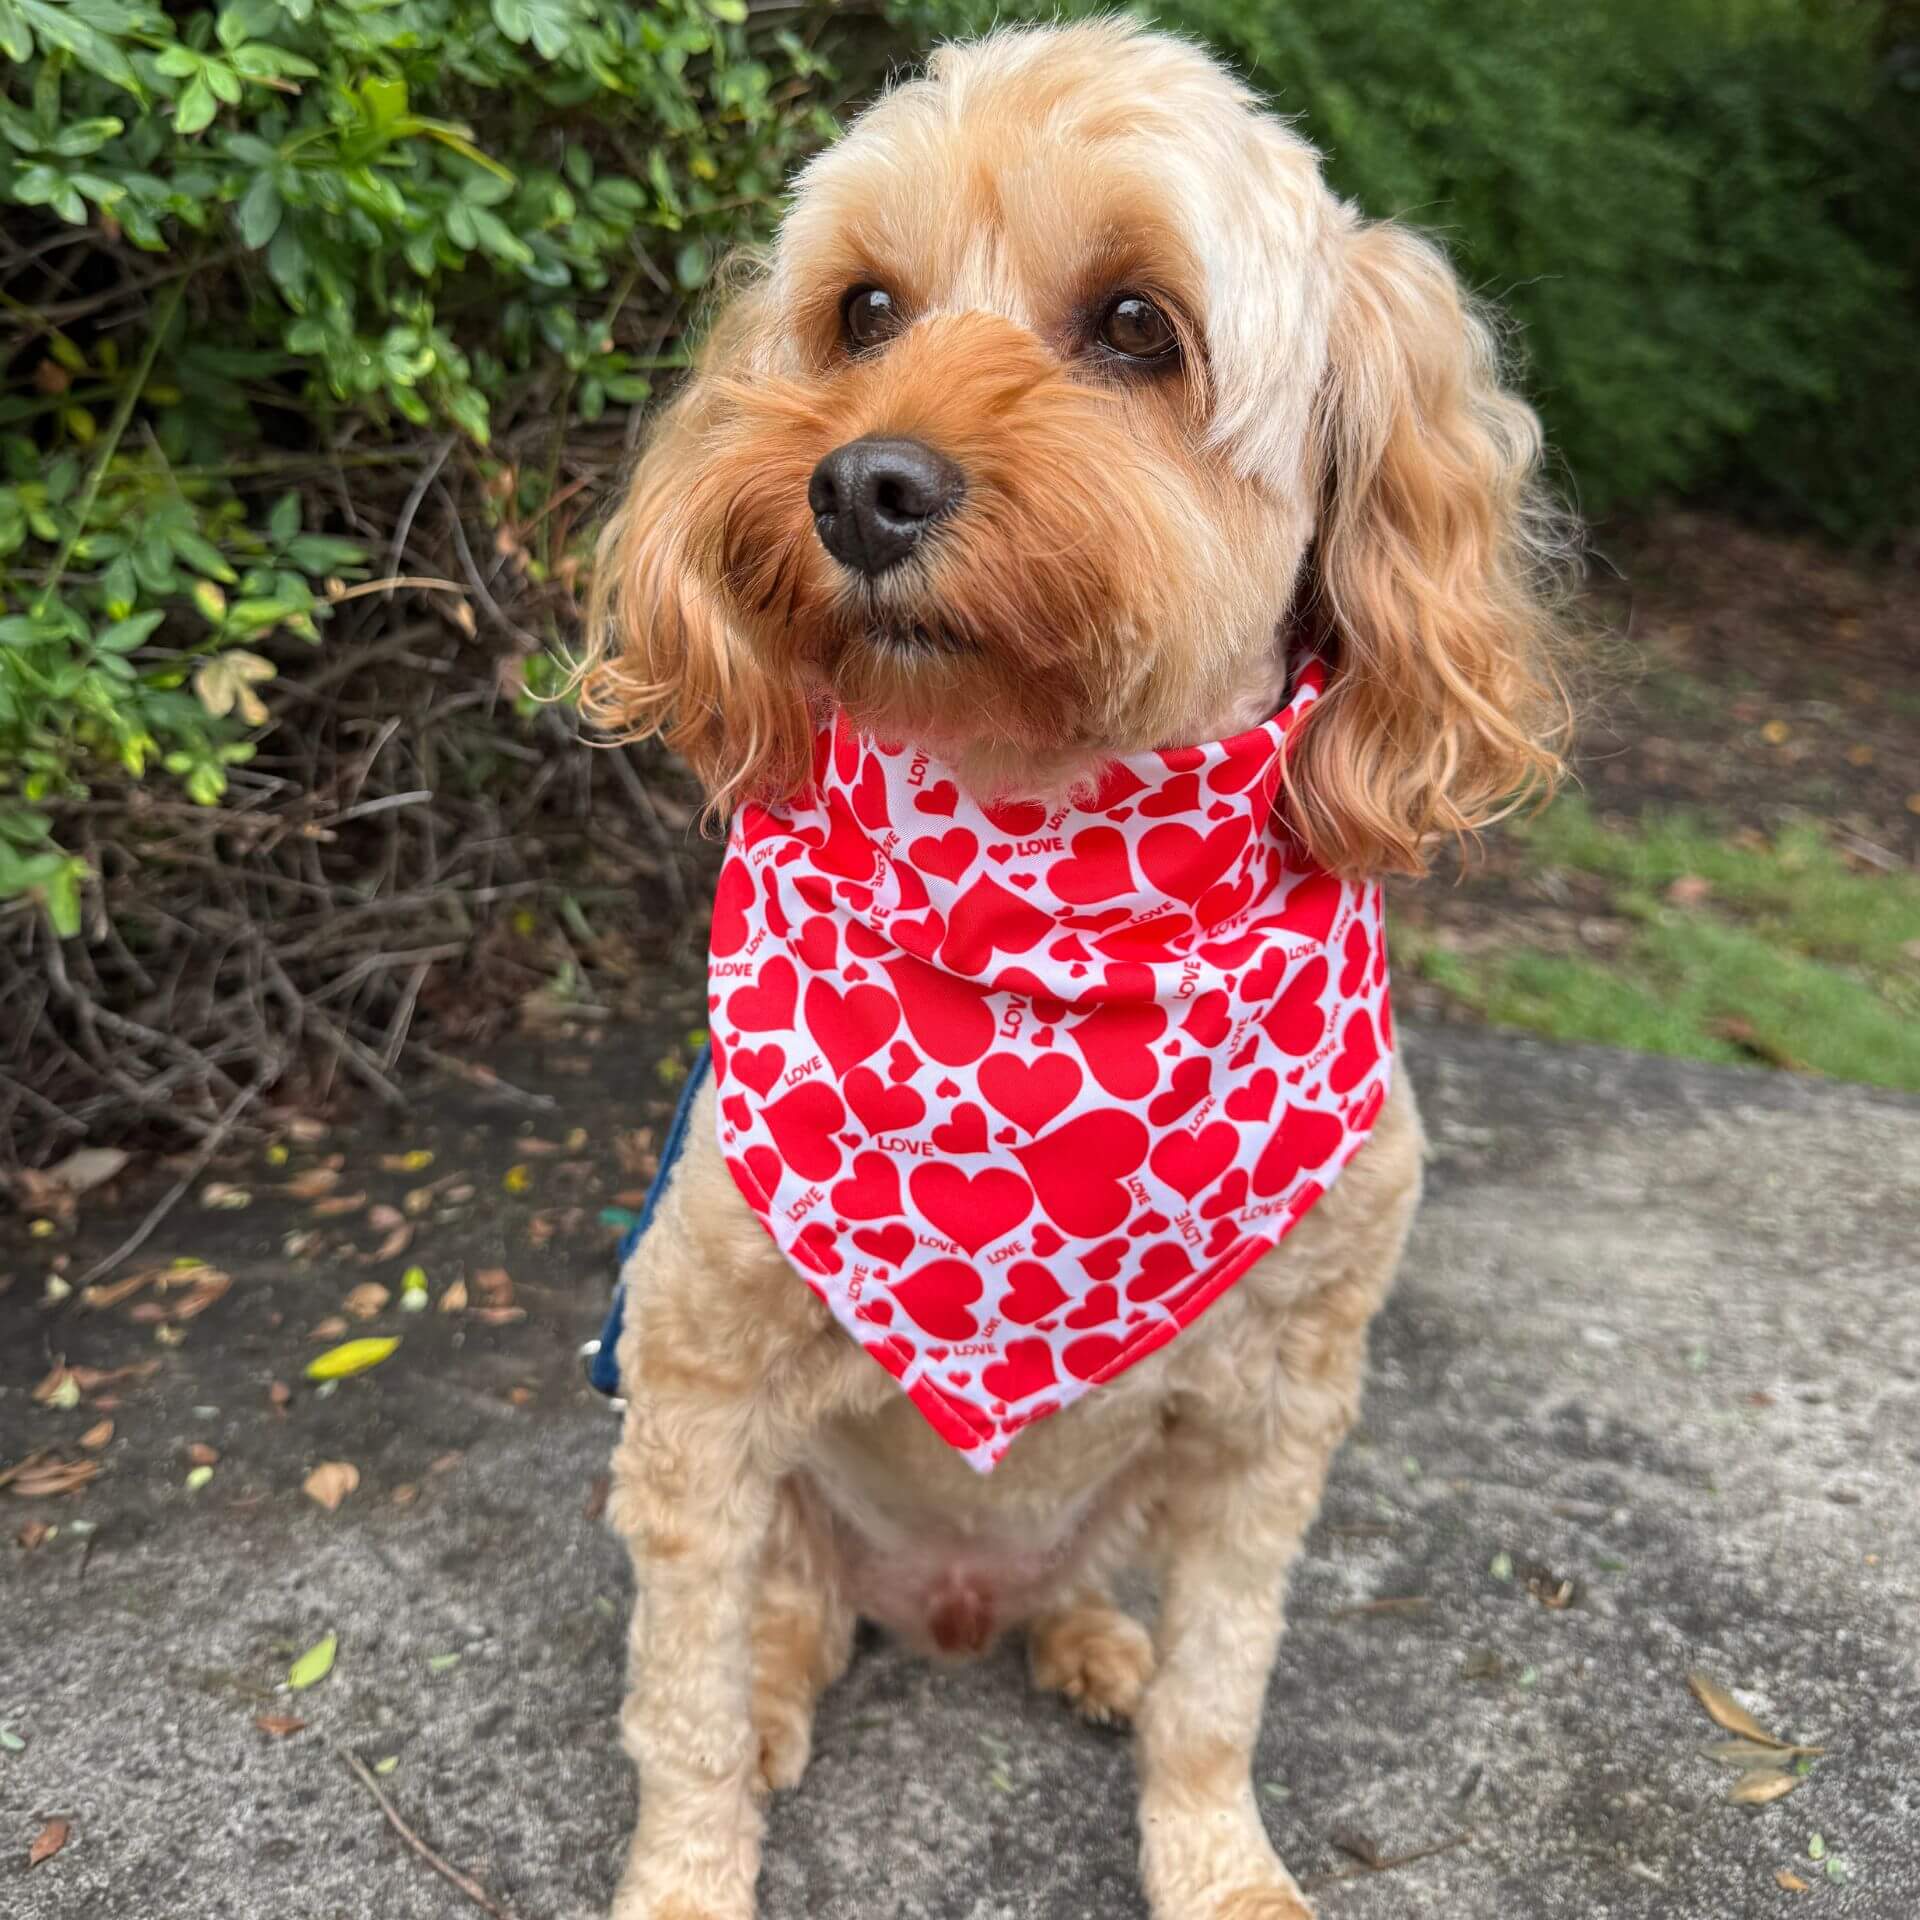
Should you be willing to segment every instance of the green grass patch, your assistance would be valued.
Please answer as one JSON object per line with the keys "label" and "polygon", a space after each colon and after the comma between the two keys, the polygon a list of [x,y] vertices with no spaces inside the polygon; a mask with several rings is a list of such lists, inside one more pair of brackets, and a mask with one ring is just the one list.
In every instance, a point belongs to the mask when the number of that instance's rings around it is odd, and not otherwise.
{"label": "green grass patch", "polygon": [[[1629,940],[1607,957],[1534,951],[1464,954],[1430,948],[1414,956],[1419,972],[1496,1024],[1523,1027],[1554,1037],[1727,1062],[1766,1060],[1816,1073],[1920,1092],[1920,883],[1905,875],[1862,874],[1847,867],[1813,825],[1791,826],[1769,845],[1729,843],[1684,816],[1653,817],[1632,828],[1605,826],[1574,796],[1518,830],[1540,866],[1595,875],[1610,884],[1614,910],[1634,923]],[[1704,881],[1711,890],[1693,905],[1672,905],[1666,892],[1678,880]]]}

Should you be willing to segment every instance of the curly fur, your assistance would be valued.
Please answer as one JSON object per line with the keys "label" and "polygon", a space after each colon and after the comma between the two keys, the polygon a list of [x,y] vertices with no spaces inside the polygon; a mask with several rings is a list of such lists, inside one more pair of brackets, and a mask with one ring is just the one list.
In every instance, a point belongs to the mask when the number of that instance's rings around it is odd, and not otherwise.
{"label": "curly fur", "polygon": [[[1569,537],[1540,484],[1536,422],[1503,383],[1494,334],[1431,243],[1336,201],[1310,148],[1203,54],[1180,41],[1106,21],[944,47],[805,171],[773,252],[743,265],[692,381],[662,419],[602,547],[583,704],[610,731],[661,734],[701,775],[717,812],[806,782],[813,712],[835,702],[871,731],[927,745],[984,797],[1070,794],[1111,754],[1222,736],[1274,710],[1296,648],[1319,648],[1331,683],[1288,773],[1294,814],[1321,863],[1348,875],[1423,870],[1439,840],[1469,834],[1557,776],[1567,710],[1553,666]],[[815,1699],[845,1665],[858,1613],[948,1653],[1028,1622],[1034,1678],[1092,1716],[1137,1728],[1143,1873],[1155,1920],[1290,1920],[1309,1911],[1263,1833],[1247,1777],[1290,1564],[1359,1399],[1367,1325],[1389,1286],[1419,1189],[1420,1125],[1402,1080],[1364,1151],[1318,1208],[1180,1340],[1026,1436],[989,1479],[962,1466],[789,1269],[731,1186],[703,1104],[669,1200],[630,1264],[621,1369],[630,1394],[609,1513],[633,1551],[640,1593],[623,1725],[642,1799],[616,1920],[751,1920],[764,1792],[800,1779]],[[813,534],[806,479],[824,453],[867,433],[920,436],[964,469],[966,500],[910,563],[870,583],[840,569]],[[1118,288],[1149,294],[1180,338],[1179,371],[1141,376],[1101,359],[1088,320]],[[851,355],[839,341],[841,301],[860,283],[884,284],[907,322],[884,349]],[[1107,1597],[1112,1571],[1139,1558],[1159,1568],[1162,1603],[1151,1639]]]}

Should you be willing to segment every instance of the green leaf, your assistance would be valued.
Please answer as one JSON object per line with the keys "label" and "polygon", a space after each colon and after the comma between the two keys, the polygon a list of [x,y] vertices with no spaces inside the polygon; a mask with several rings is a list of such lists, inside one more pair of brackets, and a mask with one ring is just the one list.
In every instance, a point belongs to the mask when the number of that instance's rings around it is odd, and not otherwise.
{"label": "green leaf", "polygon": [[51,150],[62,157],[75,158],[91,155],[124,130],[124,123],[116,117],[105,116],[91,119],[72,121],[62,127],[51,144]]}
{"label": "green leaf", "polygon": [[238,576],[217,548],[200,534],[184,528],[170,529],[167,537],[174,552],[202,575],[229,585],[237,583]]}
{"label": "green leaf", "polygon": [[238,222],[242,238],[248,247],[258,250],[267,246],[279,229],[283,211],[283,204],[277,182],[271,174],[261,173],[241,201],[238,212]]}
{"label": "green leaf", "polygon": [[[139,98],[145,99],[143,87],[126,53],[107,34],[81,16],[80,9],[69,4],[55,4],[53,0],[11,0],[43,44],[70,52],[81,65]],[[21,52],[14,56],[24,61],[29,53]]]}
{"label": "green leaf", "polygon": [[176,130],[184,135],[203,131],[217,115],[219,103],[204,74],[198,74],[190,83],[176,105],[175,122]]}
{"label": "green leaf", "polygon": [[95,637],[95,646],[105,652],[117,654],[129,653],[143,644],[164,619],[164,610],[151,610],[117,621]]}
{"label": "green leaf", "polygon": [[294,1692],[308,1689],[326,1678],[333,1669],[338,1647],[338,1635],[329,1631],[323,1638],[293,1663],[288,1672],[287,1684]]}

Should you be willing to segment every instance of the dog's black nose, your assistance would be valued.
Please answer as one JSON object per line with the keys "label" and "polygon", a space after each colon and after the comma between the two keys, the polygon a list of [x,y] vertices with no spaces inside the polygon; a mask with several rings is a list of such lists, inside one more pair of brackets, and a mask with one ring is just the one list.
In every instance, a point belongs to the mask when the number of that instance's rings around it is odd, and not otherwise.
{"label": "dog's black nose", "polygon": [[820,460],[809,481],[808,498],[821,542],[838,561],[872,578],[904,561],[936,519],[956,506],[964,490],[964,476],[954,462],[919,441],[903,438],[865,437],[842,446]]}

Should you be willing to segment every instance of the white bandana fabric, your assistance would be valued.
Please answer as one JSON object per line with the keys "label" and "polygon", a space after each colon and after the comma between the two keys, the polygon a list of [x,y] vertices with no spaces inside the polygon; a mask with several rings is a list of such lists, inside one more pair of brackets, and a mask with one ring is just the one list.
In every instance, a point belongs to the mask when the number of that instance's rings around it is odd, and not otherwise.
{"label": "white bandana fabric", "polygon": [[924,752],[863,738],[837,718],[816,736],[814,788],[793,805],[742,809],[718,884],[710,950],[710,1014],[720,1147],[741,1193],[808,1285],[970,1465],[990,1471],[1018,1431],[1135,1364],[1193,1321],[1311,1208],[1366,1139],[1390,1086],[1392,1033],[1379,887],[1337,879],[1309,862],[1278,806],[1286,738],[1323,690],[1316,663],[1273,721],[1231,740],[1116,759],[1086,806],[978,805]]}

